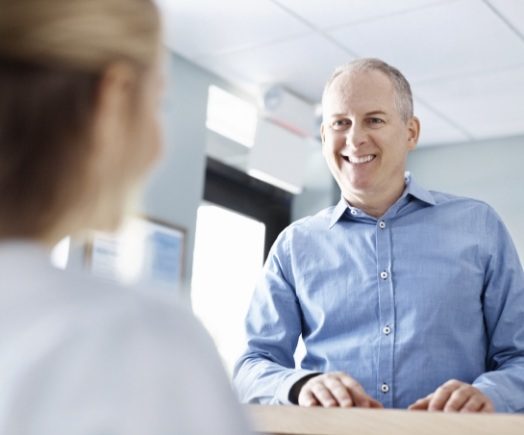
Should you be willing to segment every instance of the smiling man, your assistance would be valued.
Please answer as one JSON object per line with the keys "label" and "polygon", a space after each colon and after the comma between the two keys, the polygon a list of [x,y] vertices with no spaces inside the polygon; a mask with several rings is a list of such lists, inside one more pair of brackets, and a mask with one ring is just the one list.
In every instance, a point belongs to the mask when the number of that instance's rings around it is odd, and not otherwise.
{"label": "smiling man", "polygon": [[[304,406],[398,408],[471,412],[524,412],[524,272],[510,237],[498,215],[483,202],[422,189],[405,173],[407,154],[416,146],[421,125],[414,115],[410,85],[398,70],[377,59],[361,59],[337,69],[325,86],[321,132],[324,157],[342,193],[339,204],[291,224],[278,238],[271,251],[254,294],[246,320],[248,347],[236,365],[233,381],[243,402],[297,404]],[[295,367],[293,356],[300,335],[307,351],[299,369]]]}

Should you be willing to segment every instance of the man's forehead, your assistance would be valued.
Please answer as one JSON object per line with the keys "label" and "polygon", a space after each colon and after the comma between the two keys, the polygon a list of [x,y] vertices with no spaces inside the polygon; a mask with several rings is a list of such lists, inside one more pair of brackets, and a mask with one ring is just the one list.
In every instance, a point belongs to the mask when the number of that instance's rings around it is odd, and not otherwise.
{"label": "man's forehead", "polygon": [[393,85],[391,81],[385,74],[380,71],[374,70],[366,70],[362,71],[357,71],[345,72],[335,77],[328,90],[328,94],[335,90],[337,94],[354,94],[360,92],[367,92],[372,93],[373,90],[378,94],[383,94],[385,97],[394,92]]}
{"label": "man's forehead", "polygon": [[386,75],[378,71],[359,71],[357,72],[345,72],[335,78],[324,95],[323,108],[331,113],[346,113],[348,109],[368,112],[375,111],[382,111],[386,112],[391,109],[394,109],[395,99],[394,89],[392,83]]}

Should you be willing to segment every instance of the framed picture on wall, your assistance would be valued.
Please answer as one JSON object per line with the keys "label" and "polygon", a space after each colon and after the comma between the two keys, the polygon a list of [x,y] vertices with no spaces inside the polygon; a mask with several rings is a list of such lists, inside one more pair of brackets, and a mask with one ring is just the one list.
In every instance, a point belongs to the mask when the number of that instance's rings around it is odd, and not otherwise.
{"label": "framed picture on wall", "polygon": [[95,275],[116,282],[127,285],[147,285],[168,287],[178,290],[182,284],[185,252],[185,230],[177,226],[159,220],[144,216],[135,216],[128,219],[119,232],[113,233],[94,232],[92,239],[88,242],[86,250],[86,266]]}

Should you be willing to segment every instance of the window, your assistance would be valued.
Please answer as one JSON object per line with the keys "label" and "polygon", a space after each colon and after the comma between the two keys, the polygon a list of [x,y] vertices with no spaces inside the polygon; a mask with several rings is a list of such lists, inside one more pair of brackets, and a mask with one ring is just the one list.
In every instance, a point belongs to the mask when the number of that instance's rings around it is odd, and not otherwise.
{"label": "window", "polygon": [[291,194],[254,178],[243,172],[208,157],[207,161],[204,197],[204,202],[198,211],[192,275],[192,298],[194,312],[202,321],[214,339],[227,369],[231,373],[235,362],[245,348],[244,319],[257,280],[262,270],[263,263],[271,246],[278,235],[290,222]]}
{"label": "window", "polygon": [[235,362],[245,348],[244,319],[257,278],[260,273],[264,256],[265,225],[256,220],[231,210],[208,203],[203,203],[198,210],[196,235],[194,252],[192,282],[192,296],[193,310],[211,334],[228,371],[231,374]]}
{"label": "window", "polygon": [[66,237],[57,243],[59,244],[54,246],[51,252],[51,263],[57,268],[62,269],[66,269],[67,267],[69,256],[71,241],[70,237]]}

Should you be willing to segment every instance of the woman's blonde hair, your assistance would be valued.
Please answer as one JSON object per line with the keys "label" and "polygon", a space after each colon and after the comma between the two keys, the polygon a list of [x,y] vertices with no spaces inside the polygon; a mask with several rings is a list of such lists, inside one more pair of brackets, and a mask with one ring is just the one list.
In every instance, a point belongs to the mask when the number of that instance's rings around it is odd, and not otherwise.
{"label": "woman's blonde hair", "polygon": [[158,55],[158,48],[160,28],[158,13],[152,0],[0,0],[0,237],[38,237],[54,226],[84,191],[86,161],[91,154],[89,136],[100,80],[106,68],[116,62],[126,62],[140,73],[146,71]]}
{"label": "woman's blonde hair", "polygon": [[150,64],[156,54],[154,49],[158,43],[159,21],[155,5],[149,0],[26,0],[20,1],[0,0],[0,56],[12,59],[55,66],[59,65],[86,72],[100,72],[106,65],[119,59],[126,60],[144,66]]}

